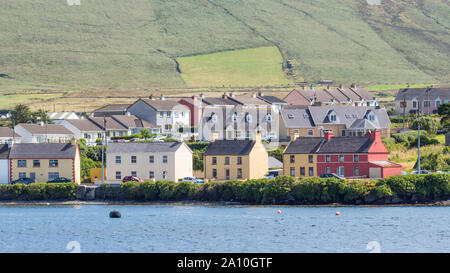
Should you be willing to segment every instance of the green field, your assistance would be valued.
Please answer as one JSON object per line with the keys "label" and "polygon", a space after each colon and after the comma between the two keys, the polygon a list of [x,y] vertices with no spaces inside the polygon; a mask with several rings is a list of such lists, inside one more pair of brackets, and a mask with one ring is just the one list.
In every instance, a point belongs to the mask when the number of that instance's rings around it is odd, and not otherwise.
{"label": "green field", "polygon": [[182,78],[188,86],[280,86],[293,84],[293,81],[288,81],[283,73],[282,67],[283,61],[281,54],[276,47],[263,47],[223,52],[208,54],[178,58]]}
{"label": "green field", "polygon": [[[31,90],[78,90],[120,88],[151,88],[155,87],[178,88],[201,85],[210,86],[286,84],[295,81],[307,81],[332,80],[336,83],[364,85],[418,83],[450,83],[450,16],[449,2],[445,0],[401,0],[383,1],[381,6],[369,6],[366,0],[177,0],[81,0],[81,6],[68,6],[67,1],[1,0],[0,12],[0,92]],[[266,53],[259,51],[253,61],[250,56],[234,57],[241,49],[266,48]],[[279,48],[279,54],[269,49]],[[180,60],[181,70],[176,61]]]}

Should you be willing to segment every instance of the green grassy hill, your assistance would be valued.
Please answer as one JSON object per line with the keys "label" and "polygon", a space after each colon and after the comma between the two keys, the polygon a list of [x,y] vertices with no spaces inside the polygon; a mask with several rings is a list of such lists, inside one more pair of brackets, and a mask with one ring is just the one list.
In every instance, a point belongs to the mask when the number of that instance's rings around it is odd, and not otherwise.
{"label": "green grassy hill", "polygon": [[[270,69],[278,76],[274,83],[287,84],[296,81],[312,81],[330,79],[340,83],[379,84],[449,82],[450,64],[450,6],[447,0],[382,0],[380,6],[368,5],[366,0],[170,0],[81,0],[80,6],[69,6],[66,0],[38,1],[30,0],[1,0],[0,5],[0,90],[103,88],[162,87],[179,87],[196,85],[187,80],[192,70],[184,71],[178,62],[186,57],[250,48],[278,48],[282,61],[271,62],[277,67]],[[241,83],[246,77],[254,86],[266,85],[265,78],[251,73],[244,73],[238,81],[200,81],[200,84],[227,86]],[[267,59],[263,49],[252,58],[235,58],[236,64],[228,62],[225,66],[243,69],[255,67],[254,58]],[[231,78],[225,73],[217,78]],[[221,65],[219,58],[214,60],[216,65]]]}

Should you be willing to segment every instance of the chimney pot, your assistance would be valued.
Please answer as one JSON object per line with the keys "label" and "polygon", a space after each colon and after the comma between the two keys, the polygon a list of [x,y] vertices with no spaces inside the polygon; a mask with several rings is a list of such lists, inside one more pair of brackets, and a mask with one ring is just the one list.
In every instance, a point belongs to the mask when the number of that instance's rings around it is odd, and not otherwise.
{"label": "chimney pot", "polygon": [[324,137],[325,141],[329,141],[334,135],[333,131],[332,130],[328,130],[324,132]]}

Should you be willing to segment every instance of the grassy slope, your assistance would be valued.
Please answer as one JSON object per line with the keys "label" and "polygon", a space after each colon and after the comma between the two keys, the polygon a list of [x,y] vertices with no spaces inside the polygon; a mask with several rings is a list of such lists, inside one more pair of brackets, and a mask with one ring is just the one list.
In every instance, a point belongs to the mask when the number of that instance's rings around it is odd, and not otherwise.
{"label": "grassy slope", "polygon": [[381,7],[368,7],[365,0],[249,0],[245,1],[233,0],[224,1],[218,0],[81,0],[81,6],[68,6],[65,1],[2,0],[0,12],[0,74],[7,74],[14,79],[0,78],[0,90],[53,89],[97,87],[104,88],[117,87],[186,86],[178,72],[175,58],[219,51],[278,45],[285,60],[293,60],[295,65],[293,73],[300,79],[312,80],[329,79],[345,83],[432,83],[438,81],[448,81],[449,69],[449,4],[443,0],[405,1],[384,1]]}
{"label": "grassy slope", "polygon": [[277,86],[293,84],[287,80],[282,72],[282,67],[283,59],[276,47],[261,47],[259,48],[245,49],[233,51],[225,51],[216,53],[185,57],[177,59],[180,65],[181,75],[185,82],[190,86],[226,86],[230,85],[235,86]]}

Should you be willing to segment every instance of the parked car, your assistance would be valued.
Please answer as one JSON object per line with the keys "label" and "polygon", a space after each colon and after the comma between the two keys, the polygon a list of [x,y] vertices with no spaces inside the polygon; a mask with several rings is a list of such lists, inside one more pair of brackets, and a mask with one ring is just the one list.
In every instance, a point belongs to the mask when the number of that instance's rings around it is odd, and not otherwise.
{"label": "parked car", "polygon": [[444,129],[442,130],[437,130],[437,134],[445,134],[449,131],[445,129]]}
{"label": "parked car", "polygon": [[129,141],[134,142],[142,140],[139,138],[133,138]]}
{"label": "parked car", "polygon": [[204,181],[194,177],[185,177],[180,181],[183,182],[190,182],[196,184],[203,184],[204,182]]}
{"label": "parked car", "polygon": [[144,182],[144,180],[134,176],[125,176],[122,180],[122,182]]}
{"label": "parked car", "polygon": [[263,177],[269,179],[275,179],[278,175],[279,177],[279,171],[277,170],[271,170],[273,171],[269,171],[267,175]]}
{"label": "parked car", "polygon": [[[420,170],[420,174],[431,174],[433,173],[427,170]],[[411,174],[419,174],[419,171],[417,170],[410,173]]]}
{"label": "parked car", "polygon": [[35,180],[30,178],[20,178],[16,180],[10,182],[10,184],[28,184],[35,183]]}
{"label": "parked car", "polygon": [[71,181],[71,180],[64,177],[59,177],[57,178],[52,179],[48,181],[46,182],[48,183],[70,183]]}
{"label": "parked car", "polygon": [[320,178],[332,178],[343,179],[345,178],[341,177],[334,173],[324,173],[326,174],[322,174],[321,173]]}

